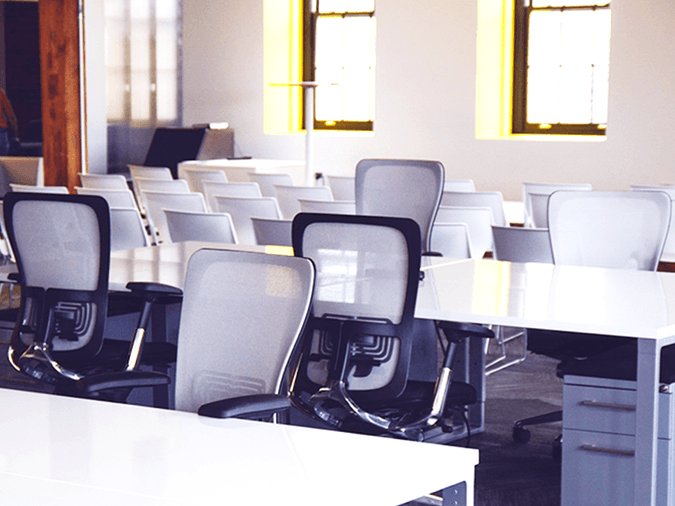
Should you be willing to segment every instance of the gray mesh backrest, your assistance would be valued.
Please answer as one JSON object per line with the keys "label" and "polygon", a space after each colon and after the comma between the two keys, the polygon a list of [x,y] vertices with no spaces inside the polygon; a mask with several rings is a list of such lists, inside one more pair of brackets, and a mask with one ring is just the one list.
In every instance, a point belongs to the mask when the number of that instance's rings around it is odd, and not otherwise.
{"label": "gray mesh backrest", "polygon": [[205,201],[202,193],[181,193],[155,192],[143,191],[142,196],[148,220],[155,235],[155,241],[170,243],[170,235],[164,209],[178,210],[196,212],[207,212]]}
{"label": "gray mesh backrest", "polygon": [[275,185],[276,196],[283,218],[288,219],[292,219],[297,213],[301,212],[301,207],[299,199],[307,199],[329,201],[333,201],[333,196],[330,187],[326,186],[301,187],[297,186]]}
{"label": "gray mesh backrest", "polygon": [[231,214],[240,244],[257,244],[251,218],[256,217],[274,219],[281,219],[281,214],[276,199],[272,197],[251,198],[239,197],[225,197],[215,196],[216,206],[216,211]]}
{"label": "gray mesh backrest", "polygon": [[441,206],[458,207],[489,207],[492,209],[494,222],[497,225],[503,226],[507,224],[505,215],[503,197],[501,193],[497,191],[489,192],[470,192],[444,191],[441,200]]}
{"label": "gray mesh backrest", "polygon": [[317,271],[317,282],[312,313],[317,317],[328,315],[386,319],[397,325],[401,321],[405,302],[409,261],[405,238],[399,231],[391,228],[363,224],[318,222],[307,226],[303,238],[303,255],[314,260]]}
{"label": "gray mesh backrest", "polygon": [[558,264],[627,269],[656,270],[670,222],[671,207],[669,195],[661,192],[556,191],[549,197],[549,230],[554,263]]}
{"label": "gray mesh backrest", "polygon": [[15,238],[15,249],[21,256],[26,285],[36,287],[94,291],[98,286],[101,248],[99,227],[96,215],[90,207],[69,202],[58,202],[24,200],[16,203],[12,216]]}
{"label": "gray mesh backrest", "polygon": [[196,412],[200,405],[212,401],[244,395],[264,393],[279,393],[281,380],[292,350],[305,323],[309,308],[314,280],[314,270],[310,261],[303,258],[218,250],[199,250],[190,260],[187,272],[181,313],[176,376],[176,410]]}
{"label": "gray mesh backrest", "polygon": [[671,200],[671,216],[670,225],[663,253],[665,255],[675,255],[675,204],[672,203],[675,201],[675,187],[671,186],[653,185],[631,185],[631,191],[661,191],[668,194]]}
{"label": "gray mesh backrest", "polygon": [[230,215],[226,213],[200,213],[171,210],[164,210],[172,242],[201,241],[219,243],[236,244],[238,241]]}
{"label": "gray mesh backrest", "polygon": [[373,215],[411,218],[417,222],[421,230],[423,251],[430,251],[431,228],[439,205],[444,182],[444,168],[440,162],[415,160],[361,160],[356,166],[356,184],[355,182],[356,212],[360,215]]}
{"label": "gray mesh backrest", "polygon": [[499,226],[494,225],[492,228],[494,243],[494,255],[497,260],[501,260],[515,262],[529,262],[552,263],[552,257],[548,228],[533,228],[521,227]]}

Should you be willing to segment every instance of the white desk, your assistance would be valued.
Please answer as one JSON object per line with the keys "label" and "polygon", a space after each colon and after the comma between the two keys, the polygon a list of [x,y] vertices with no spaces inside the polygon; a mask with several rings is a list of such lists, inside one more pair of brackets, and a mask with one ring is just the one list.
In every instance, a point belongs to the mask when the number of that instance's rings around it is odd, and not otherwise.
{"label": "white desk", "polygon": [[492,260],[465,260],[431,259],[432,268],[428,268],[418,296],[416,317],[555,330],[576,331],[638,338],[637,407],[634,505],[655,505],[657,419],[656,401],[659,385],[660,347],[675,343],[675,275],[670,273],[614,270],[607,269],[500,262]]}
{"label": "white desk", "polygon": [[26,506],[53,504],[112,506],[242,505],[344,506],[350,504],[397,505],[466,481],[467,504],[473,504],[473,468],[478,462],[478,451],[313,429],[238,420],[217,420],[200,417],[195,414],[10,390],[0,389],[0,402],[3,412],[0,422],[0,502],[7,505]]}
{"label": "white desk", "polygon": [[[675,274],[658,272],[630,271],[537,264],[521,264],[488,260],[455,260],[444,258],[425,258],[425,278],[421,283],[416,310],[416,317],[439,320],[460,321],[518,327],[585,332],[638,338],[638,390],[636,440],[635,504],[654,505],[657,425],[656,402],[661,347],[675,343]],[[185,243],[162,252],[142,253],[155,255],[155,261],[147,260],[152,272],[141,273],[152,277],[138,279],[160,281],[181,286],[185,268],[184,259],[201,244]],[[159,261],[171,250],[177,263]],[[123,274],[125,280],[136,279],[132,271]],[[113,257],[112,272],[117,268],[117,261]],[[114,257],[120,259],[126,254],[117,252]],[[142,254],[131,252],[132,258]]]}

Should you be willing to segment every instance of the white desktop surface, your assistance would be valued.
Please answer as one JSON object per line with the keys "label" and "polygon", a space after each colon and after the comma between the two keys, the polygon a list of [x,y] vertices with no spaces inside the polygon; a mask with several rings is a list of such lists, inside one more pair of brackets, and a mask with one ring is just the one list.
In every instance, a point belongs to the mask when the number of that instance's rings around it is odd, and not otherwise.
{"label": "white desktop surface", "polygon": [[27,506],[48,504],[149,506],[160,505],[244,505],[343,506],[348,504],[397,505],[463,481],[467,482],[468,504],[473,504],[473,477],[479,454],[476,450],[240,420],[215,420],[188,413],[26,392],[0,389],[0,404],[3,408],[0,435],[0,503]]}

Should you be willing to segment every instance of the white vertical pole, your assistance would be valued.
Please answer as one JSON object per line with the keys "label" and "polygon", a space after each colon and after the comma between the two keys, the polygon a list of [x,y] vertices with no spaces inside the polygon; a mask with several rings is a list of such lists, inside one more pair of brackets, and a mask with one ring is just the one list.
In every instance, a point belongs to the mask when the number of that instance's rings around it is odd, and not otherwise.
{"label": "white vertical pole", "polygon": [[313,115],[314,107],[314,88],[313,84],[304,84],[303,86],[305,90],[305,119],[306,141],[306,171],[305,186],[313,186],[315,181],[314,178],[314,173],[313,154],[314,148],[313,144],[314,140],[314,129],[313,125],[314,121]]}

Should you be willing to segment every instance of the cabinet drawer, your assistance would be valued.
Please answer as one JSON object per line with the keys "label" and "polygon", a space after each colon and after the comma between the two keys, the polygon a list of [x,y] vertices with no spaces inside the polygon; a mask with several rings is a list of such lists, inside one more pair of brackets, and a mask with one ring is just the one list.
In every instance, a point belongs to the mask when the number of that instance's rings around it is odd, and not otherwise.
{"label": "cabinet drawer", "polygon": [[[631,506],[634,487],[634,436],[593,433],[589,432],[563,429],[562,487],[561,494],[561,506]],[[673,472],[669,470],[668,453],[671,441],[659,439],[657,451],[657,506],[668,506],[668,486],[674,487],[669,475]]]}
{"label": "cabinet drawer", "polygon": [[[563,388],[563,428],[574,429],[614,434],[635,435],[636,414],[635,409],[637,395],[635,390],[565,384]],[[662,392],[659,396],[659,419],[658,438],[671,439],[671,413],[672,394]]]}

